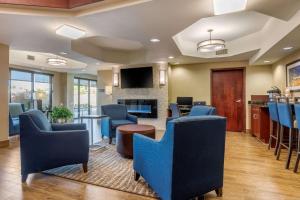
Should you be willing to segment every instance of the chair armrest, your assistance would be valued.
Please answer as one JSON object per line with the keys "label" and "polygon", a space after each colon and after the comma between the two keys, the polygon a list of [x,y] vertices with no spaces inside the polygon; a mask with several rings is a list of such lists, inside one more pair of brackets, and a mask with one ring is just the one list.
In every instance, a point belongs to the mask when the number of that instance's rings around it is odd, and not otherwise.
{"label": "chair armrest", "polygon": [[55,131],[73,130],[86,130],[86,124],[54,124],[56,123],[52,124],[52,130]]}
{"label": "chair armrest", "polygon": [[133,139],[133,145],[134,169],[138,171],[139,171],[138,168],[140,168],[139,163],[142,162],[143,164],[143,160],[148,159],[154,158],[157,154],[159,150],[160,146],[159,144],[160,142],[153,139],[140,134],[134,134]]}
{"label": "chair armrest", "polygon": [[166,120],[166,124],[170,121],[176,119],[180,117],[168,117]]}
{"label": "chair armrest", "polygon": [[[68,152],[75,152],[79,150],[82,151],[88,151],[89,147],[89,134],[88,130],[69,130],[65,131],[42,131],[36,136],[37,138],[36,143],[40,143],[41,146],[40,149],[46,149],[52,152],[52,154],[59,153],[59,152],[65,154]],[[38,149],[40,148],[35,148]]]}
{"label": "chair armrest", "polygon": [[127,118],[126,116],[127,120],[137,123],[138,121],[138,117],[134,115],[128,114],[127,113]]}

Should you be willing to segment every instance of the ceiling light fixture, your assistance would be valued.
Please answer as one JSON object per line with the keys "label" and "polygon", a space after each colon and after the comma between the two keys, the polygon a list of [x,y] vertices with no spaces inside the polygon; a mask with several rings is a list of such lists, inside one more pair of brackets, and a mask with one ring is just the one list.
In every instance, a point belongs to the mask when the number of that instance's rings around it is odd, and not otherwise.
{"label": "ceiling light fixture", "polygon": [[167,58],[171,59],[174,59],[174,56],[170,56]]}
{"label": "ceiling light fixture", "polygon": [[283,50],[287,51],[293,49],[293,47],[291,46],[287,46],[289,47],[284,47]]}
{"label": "ceiling light fixture", "polygon": [[241,11],[246,9],[247,4],[247,0],[213,0],[214,8],[214,14],[216,15],[220,15],[235,12]]}
{"label": "ceiling light fixture", "polygon": [[59,35],[72,39],[78,39],[84,36],[86,33],[85,31],[73,26],[67,25],[64,25],[60,26],[60,27],[56,29],[56,34]]}
{"label": "ceiling light fixture", "polygon": [[204,52],[211,52],[220,50],[225,48],[225,41],[221,39],[212,39],[212,35],[213,29],[209,29],[208,31],[210,36],[209,40],[205,40],[198,43],[197,46],[197,51]]}
{"label": "ceiling light fixture", "polygon": [[60,52],[61,55],[67,55],[69,53],[64,52]]}
{"label": "ceiling light fixture", "polygon": [[149,40],[153,43],[157,43],[161,41],[160,40],[156,38],[153,38]]}
{"label": "ceiling light fixture", "polygon": [[264,63],[271,63],[271,61],[267,60],[265,60]]}
{"label": "ceiling light fixture", "polygon": [[59,58],[48,58],[47,61],[48,64],[54,66],[66,66],[67,64],[67,60]]}

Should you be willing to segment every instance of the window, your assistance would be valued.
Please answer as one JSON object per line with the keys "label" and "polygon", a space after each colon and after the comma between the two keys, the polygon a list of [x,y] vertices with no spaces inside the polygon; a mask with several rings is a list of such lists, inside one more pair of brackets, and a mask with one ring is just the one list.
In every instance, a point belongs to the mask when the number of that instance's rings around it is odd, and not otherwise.
{"label": "window", "polygon": [[37,108],[41,110],[51,109],[52,105],[52,75],[46,74],[37,73],[29,71],[17,70],[14,69],[10,71],[10,102],[24,103],[26,110],[33,108]]}
{"label": "window", "polygon": [[97,81],[93,80],[78,78],[74,78],[74,118],[78,118],[83,115],[96,114],[97,114]]}

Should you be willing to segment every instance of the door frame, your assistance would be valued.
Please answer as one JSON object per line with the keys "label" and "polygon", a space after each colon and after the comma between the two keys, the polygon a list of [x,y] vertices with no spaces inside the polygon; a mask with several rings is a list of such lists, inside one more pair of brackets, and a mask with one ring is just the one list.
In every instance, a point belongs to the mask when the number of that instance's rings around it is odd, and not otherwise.
{"label": "door frame", "polygon": [[243,99],[243,113],[242,128],[244,133],[246,133],[246,104],[247,106],[246,99],[246,67],[231,67],[229,68],[214,68],[210,69],[210,103],[212,106],[213,88],[213,74],[214,72],[223,71],[232,71],[241,70],[243,74],[243,95],[242,93]]}

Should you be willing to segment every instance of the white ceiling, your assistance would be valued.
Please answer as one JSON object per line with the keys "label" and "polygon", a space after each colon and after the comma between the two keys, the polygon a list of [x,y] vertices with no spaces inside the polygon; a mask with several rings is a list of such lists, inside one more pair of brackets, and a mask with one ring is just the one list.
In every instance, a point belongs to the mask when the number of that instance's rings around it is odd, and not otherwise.
{"label": "white ceiling", "polygon": [[[300,0],[248,0],[247,11],[228,15],[214,16],[212,0],[152,0],[144,3],[98,13],[77,17],[42,14],[39,16],[27,14],[20,14],[16,12],[10,13],[2,11],[0,15],[0,42],[10,45],[13,50],[40,52],[56,54],[63,51],[69,53],[65,57],[88,64],[88,73],[96,73],[97,70],[106,69],[117,64],[150,63],[161,61],[181,62],[185,63],[194,62],[209,62],[214,61],[251,59],[254,64],[274,46],[295,29],[295,22],[297,18],[293,18],[300,7]],[[188,55],[182,55],[182,49],[178,48],[172,37],[183,31],[195,23],[200,25],[187,35],[186,40],[193,42],[207,38],[206,28],[211,27],[215,29],[214,37],[227,39],[229,49],[233,51],[225,57]],[[55,35],[55,29],[63,24],[69,24],[87,31],[86,39],[74,41]],[[270,26],[275,27],[276,23],[288,28],[280,34],[264,43],[264,39],[270,36],[261,32],[271,30]],[[154,37],[159,38],[162,42],[153,44],[148,40]],[[172,60],[167,60],[170,55],[176,58]],[[286,53],[275,55],[279,57],[286,55]],[[277,22],[270,24],[270,19]],[[76,45],[77,42],[82,45]],[[99,61],[100,65],[96,65]]]}

